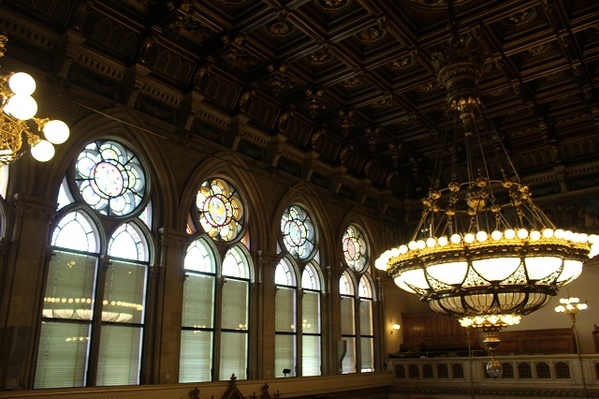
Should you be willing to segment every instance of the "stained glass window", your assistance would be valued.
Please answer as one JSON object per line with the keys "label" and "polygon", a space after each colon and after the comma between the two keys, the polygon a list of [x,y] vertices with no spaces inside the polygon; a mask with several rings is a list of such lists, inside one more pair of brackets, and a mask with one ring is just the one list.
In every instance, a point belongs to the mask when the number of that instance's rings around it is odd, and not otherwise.
{"label": "stained glass window", "polygon": [[76,182],[83,200],[100,213],[111,216],[121,216],[131,214],[141,203],[146,184],[146,178],[139,160],[132,152],[123,145],[112,141],[94,142],[87,145],[77,158],[75,166],[76,174]]}
{"label": "stained glass window", "polygon": [[314,226],[310,216],[304,209],[298,206],[290,206],[284,213],[281,220],[281,230],[283,243],[288,252],[294,257],[301,260],[307,259],[314,253],[316,236]]}
{"label": "stained glass window", "polygon": [[[139,384],[141,376],[142,346],[145,324],[145,304],[151,247],[150,235],[151,209],[146,194],[146,175],[137,157],[123,145],[112,141],[99,141],[88,144],[75,160],[74,169],[63,178],[57,198],[59,211],[50,241],[54,254],[48,266],[34,384],[34,388],[48,388],[123,385]],[[101,221],[97,219],[97,212],[105,216]]]}
{"label": "stained glass window", "polygon": [[242,202],[238,192],[233,186],[221,179],[212,179],[203,183],[198,191],[196,198],[196,204],[199,215],[200,223],[206,233],[212,238],[217,241],[228,242],[237,238],[242,231],[244,214],[244,210]]}
{"label": "stained glass window", "polygon": [[346,230],[343,236],[342,241],[343,252],[345,261],[348,266],[357,272],[361,272],[364,271],[367,265],[367,244],[365,238],[360,229],[353,225],[350,225]]}

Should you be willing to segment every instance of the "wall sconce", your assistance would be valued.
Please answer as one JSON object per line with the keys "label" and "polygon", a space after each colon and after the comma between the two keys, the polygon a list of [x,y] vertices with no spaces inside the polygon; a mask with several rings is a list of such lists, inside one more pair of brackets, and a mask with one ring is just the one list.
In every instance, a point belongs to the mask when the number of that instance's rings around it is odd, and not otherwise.
{"label": "wall sconce", "polygon": [[391,335],[395,332],[393,331],[397,331],[402,327],[398,324],[396,323],[392,325],[392,329],[390,333]]}

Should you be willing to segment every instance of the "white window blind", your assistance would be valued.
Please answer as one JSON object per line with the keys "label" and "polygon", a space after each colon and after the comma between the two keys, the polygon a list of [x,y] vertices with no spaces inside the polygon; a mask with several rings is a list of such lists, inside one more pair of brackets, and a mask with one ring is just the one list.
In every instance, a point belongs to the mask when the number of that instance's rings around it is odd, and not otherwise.
{"label": "white window blind", "polygon": [[147,268],[145,265],[119,261],[113,261],[107,271],[102,311],[102,320],[114,322],[143,323],[143,319],[145,306],[145,295]]}
{"label": "white window blind", "polygon": [[211,376],[213,353],[213,331],[183,330],[181,337],[180,368],[179,373],[179,382],[194,382],[211,381]]}
{"label": "white window blind", "polygon": [[227,278],[223,287],[222,306],[222,329],[247,330],[248,298],[249,283],[246,281],[235,280]]}
{"label": "white window blind", "polygon": [[277,334],[275,337],[275,377],[284,377],[283,369],[287,369],[291,372],[286,376],[296,376],[296,335],[292,334]]}
{"label": "white window blind", "polygon": [[190,273],[187,277],[184,284],[183,307],[183,326],[199,328],[213,328],[214,302],[214,285],[215,279],[213,275],[192,274]]}
{"label": "white window blind", "polygon": [[90,324],[73,323],[43,322],[41,330],[39,348],[34,387],[39,388],[84,387],[86,380],[87,362],[89,350]]}
{"label": "white window blind", "polygon": [[342,361],[342,374],[351,373],[356,373],[356,339],[353,337],[342,337],[346,342],[346,353]]}
{"label": "white window blind", "polygon": [[361,335],[366,335],[370,336],[373,335],[372,309],[372,301],[368,299],[361,298],[359,307],[360,313],[360,331]]}
{"label": "white window blind", "polygon": [[101,329],[101,337],[98,363],[97,386],[122,385],[132,385],[139,384],[139,376],[141,361],[141,340],[143,329],[139,327],[135,327],[112,325],[104,325]]}
{"label": "white window blind", "polygon": [[305,333],[320,333],[320,292],[308,291],[304,290],[302,300],[302,331]]}
{"label": "white window blind", "polygon": [[321,374],[321,339],[320,335],[302,335],[302,376],[316,376]]}
{"label": "white window blind", "polygon": [[277,286],[275,305],[275,328],[277,332],[296,332],[295,322],[296,308],[295,295],[296,291],[294,287]]}
{"label": "white window blind", "polygon": [[374,371],[374,339],[371,337],[361,337],[360,341],[361,345],[361,372],[370,372]]}
{"label": "white window blind", "polygon": [[342,335],[355,335],[355,324],[354,301],[354,297],[341,296],[341,331]]}
{"label": "white window blind", "polygon": [[229,380],[233,373],[239,379],[247,379],[247,332],[221,332],[221,339],[220,374],[220,380]]}

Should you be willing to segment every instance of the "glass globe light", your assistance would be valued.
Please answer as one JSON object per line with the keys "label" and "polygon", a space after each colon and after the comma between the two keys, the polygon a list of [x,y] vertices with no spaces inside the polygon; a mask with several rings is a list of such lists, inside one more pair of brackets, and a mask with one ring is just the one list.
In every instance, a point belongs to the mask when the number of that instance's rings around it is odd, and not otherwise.
{"label": "glass globe light", "polygon": [[8,80],[9,87],[15,94],[20,95],[25,95],[29,96],[35,91],[36,87],[36,82],[32,76],[24,72],[19,72],[12,75]]}
{"label": "glass globe light", "polygon": [[502,365],[499,361],[494,358],[493,358],[486,364],[485,369],[488,375],[492,378],[496,379],[500,377],[501,377],[502,373],[503,370]]}
{"label": "glass globe light", "polygon": [[42,162],[46,162],[53,158],[55,152],[54,147],[49,141],[45,140],[40,140],[38,143],[31,147],[31,154],[37,161]]}
{"label": "glass globe light", "polygon": [[38,107],[36,101],[32,97],[28,95],[16,94],[9,99],[4,109],[5,112],[20,120],[28,120],[35,116]]}
{"label": "glass globe light", "polygon": [[58,120],[49,120],[45,125],[43,129],[44,135],[48,141],[54,144],[61,144],[65,142],[69,137],[69,128],[65,122]]}

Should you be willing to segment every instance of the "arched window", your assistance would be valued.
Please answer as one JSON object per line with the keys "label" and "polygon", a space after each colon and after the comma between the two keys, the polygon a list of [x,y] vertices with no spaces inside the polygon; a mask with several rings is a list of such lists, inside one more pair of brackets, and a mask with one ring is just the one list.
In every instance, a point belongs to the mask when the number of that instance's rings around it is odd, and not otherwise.
{"label": "arched window", "polygon": [[275,272],[275,282],[277,290],[275,309],[276,307],[275,377],[292,376],[313,376],[321,374],[321,347],[321,297],[322,289],[316,228],[308,212],[298,205],[292,205],[285,210],[280,222],[279,250],[282,255],[284,250],[288,253],[279,263]]}
{"label": "arched window", "polygon": [[502,363],[503,372],[502,373],[501,378],[514,378],[514,369],[512,364],[510,363]]}
{"label": "arched window", "polygon": [[453,364],[452,365],[452,378],[464,378],[464,370],[462,365],[457,363]]}
{"label": "arched window", "polygon": [[437,377],[440,378],[449,378],[448,368],[447,365],[443,364],[438,364],[437,367]]}
{"label": "arched window", "polygon": [[537,378],[542,379],[546,379],[551,378],[550,369],[549,365],[544,362],[540,362],[536,364],[536,366]]}
{"label": "arched window", "polygon": [[[243,202],[238,191],[224,179],[211,179],[204,182],[197,191],[195,203],[191,211],[187,233],[196,237],[188,247],[184,263],[186,277],[184,287],[179,382],[196,382],[229,379],[232,374],[241,379],[248,379],[249,311],[250,285],[253,273],[248,251],[250,235],[244,230],[245,216]],[[222,259],[213,248],[213,241],[225,246],[226,251]]]}
{"label": "arched window", "polygon": [[275,271],[276,294],[275,303],[275,377],[297,376],[297,329],[297,278],[295,269],[291,262],[287,259],[282,259],[278,264]]}
{"label": "arched window", "polygon": [[434,378],[433,368],[432,365],[428,364],[424,364],[422,369],[423,371],[423,378]]}
{"label": "arched window", "polygon": [[368,257],[369,249],[367,241],[360,228],[355,225],[349,225],[346,229],[341,241],[345,263],[348,267],[340,279],[342,339],[346,342],[346,354],[343,361],[343,373],[350,373],[358,371],[363,372],[370,372],[375,370],[374,347],[375,343],[374,336],[374,309],[373,305],[374,295],[373,283],[368,272],[370,266]]}
{"label": "arched window", "polygon": [[556,378],[561,379],[570,379],[571,375],[569,365],[565,362],[558,362],[555,364],[555,368]]}
{"label": "arched window", "polygon": [[531,379],[532,377],[532,370],[530,364],[523,362],[522,362],[518,364],[518,377],[521,379]]}
{"label": "arched window", "polygon": [[149,198],[146,185],[146,174],[140,161],[126,146],[113,141],[98,141],[87,145],[74,162],[74,173],[67,173],[61,186],[58,200],[61,210],[51,236],[51,243],[54,253],[49,265],[45,293],[34,387],[39,388],[122,385],[138,384],[140,379],[147,285],[151,254],[148,225],[140,221],[140,214],[146,213],[145,221],[152,219],[148,215]]}

